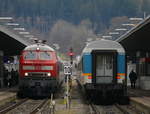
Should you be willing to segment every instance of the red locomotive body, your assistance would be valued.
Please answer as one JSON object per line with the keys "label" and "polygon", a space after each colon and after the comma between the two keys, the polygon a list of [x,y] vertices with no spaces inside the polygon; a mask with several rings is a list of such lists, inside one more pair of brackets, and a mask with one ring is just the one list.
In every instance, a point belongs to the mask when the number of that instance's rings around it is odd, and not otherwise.
{"label": "red locomotive body", "polygon": [[54,49],[53,49],[47,45],[39,43],[28,46],[24,49],[20,57],[20,61],[19,72],[20,76],[19,89],[18,95],[22,96],[49,96],[51,92],[52,93],[56,92],[58,86],[59,80],[59,75],[58,60],[55,52]]}

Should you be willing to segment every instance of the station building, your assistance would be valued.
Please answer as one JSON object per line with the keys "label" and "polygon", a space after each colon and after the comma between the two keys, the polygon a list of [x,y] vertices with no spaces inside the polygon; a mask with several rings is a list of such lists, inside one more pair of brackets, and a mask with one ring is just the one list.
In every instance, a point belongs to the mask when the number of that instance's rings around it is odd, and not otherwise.
{"label": "station building", "polygon": [[19,55],[21,51],[22,50],[29,44],[28,42],[16,34],[15,33],[15,32],[10,30],[4,26],[0,25],[0,87],[3,87],[4,83],[3,85],[4,73],[4,61],[5,63],[4,59],[9,57],[12,56]]}
{"label": "station building", "polygon": [[117,41],[121,43],[125,49],[127,57],[127,75],[129,75],[129,73],[133,68],[136,72],[138,77],[137,84],[138,87],[145,90],[150,90],[150,16],[146,18],[133,28],[125,34],[121,36],[121,37],[116,40]]}

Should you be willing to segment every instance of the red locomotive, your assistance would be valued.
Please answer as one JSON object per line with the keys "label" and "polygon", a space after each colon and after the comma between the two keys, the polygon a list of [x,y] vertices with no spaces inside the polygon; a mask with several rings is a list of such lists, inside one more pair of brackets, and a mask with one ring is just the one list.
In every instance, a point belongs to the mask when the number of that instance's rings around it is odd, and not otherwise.
{"label": "red locomotive", "polygon": [[52,93],[56,92],[57,89],[59,84],[59,69],[58,60],[56,54],[56,53],[53,48],[50,47],[44,43],[41,43],[37,42],[37,43],[26,47],[22,52],[21,56],[20,57],[19,73],[20,77],[19,82],[19,88],[18,95],[21,96],[48,96]]}

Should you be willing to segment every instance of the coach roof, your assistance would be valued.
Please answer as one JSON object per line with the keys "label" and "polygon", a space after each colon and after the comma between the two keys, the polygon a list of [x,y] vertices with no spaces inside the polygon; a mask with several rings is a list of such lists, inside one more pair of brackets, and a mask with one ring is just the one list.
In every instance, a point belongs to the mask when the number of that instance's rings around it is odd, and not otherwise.
{"label": "coach roof", "polygon": [[110,40],[101,39],[101,40],[94,41],[89,43],[90,44],[86,44],[88,45],[84,48],[83,53],[89,53],[93,50],[117,50],[117,52],[121,53],[125,53],[124,49],[121,45],[121,44],[118,43],[118,42]]}
{"label": "coach roof", "polygon": [[37,43],[39,44],[34,44],[26,47],[24,50],[37,50],[38,49],[44,51],[54,51],[54,49],[49,46],[45,44],[41,44]]}

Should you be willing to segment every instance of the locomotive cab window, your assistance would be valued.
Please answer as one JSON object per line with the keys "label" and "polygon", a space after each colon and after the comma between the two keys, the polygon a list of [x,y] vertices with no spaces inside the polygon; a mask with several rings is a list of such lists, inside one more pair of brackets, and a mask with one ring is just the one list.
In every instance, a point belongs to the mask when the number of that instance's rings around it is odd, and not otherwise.
{"label": "locomotive cab window", "polygon": [[24,58],[26,60],[34,60],[38,57],[36,57],[36,52],[31,51],[27,51],[26,53],[25,51]]}
{"label": "locomotive cab window", "polygon": [[43,52],[39,52],[40,56],[40,59],[43,60],[50,60],[51,58],[50,52],[45,51]]}

